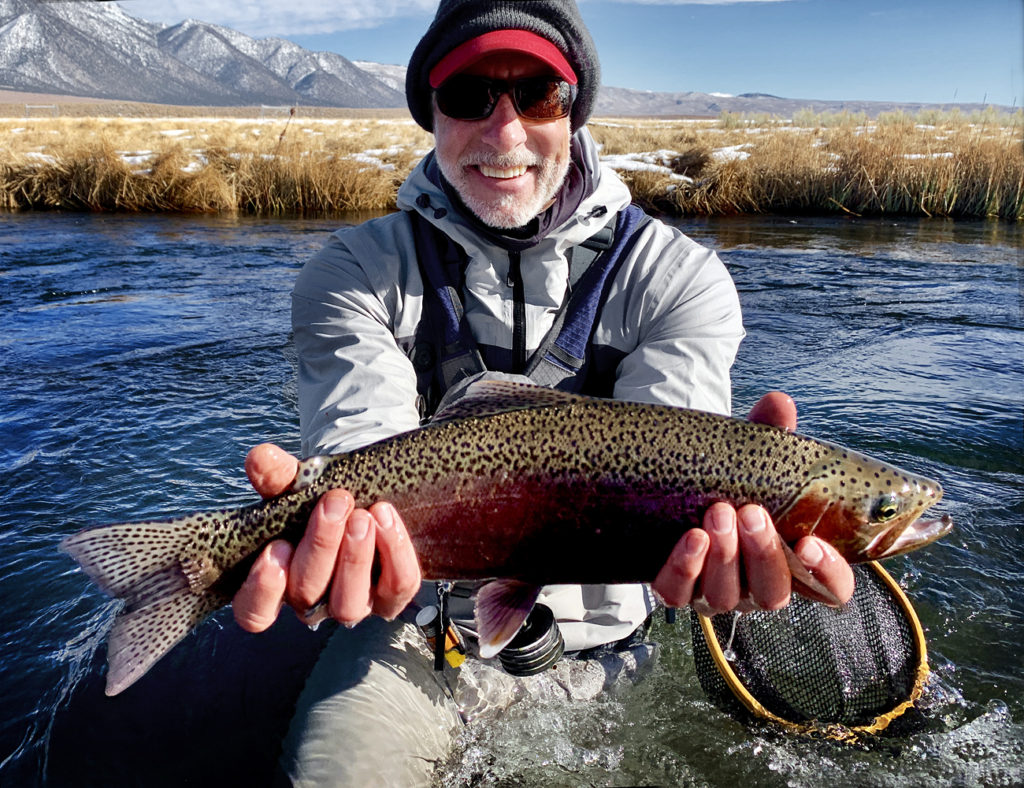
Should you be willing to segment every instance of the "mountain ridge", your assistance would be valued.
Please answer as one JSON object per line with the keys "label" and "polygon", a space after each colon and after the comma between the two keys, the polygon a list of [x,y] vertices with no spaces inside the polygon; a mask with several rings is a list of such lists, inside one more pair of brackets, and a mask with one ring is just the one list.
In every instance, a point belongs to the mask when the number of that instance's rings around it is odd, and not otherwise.
{"label": "mountain ridge", "polygon": [[[0,0],[0,88],[16,91],[187,106],[297,105],[367,109],[405,108],[404,66],[350,61],[338,53],[308,50],[286,39],[275,37],[257,39],[230,28],[190,18],[171,26],[130,16],[116,3],[54,3],[35,0]],[[595,108],[595,116],[682,116],[715,117],[724,112],[789,117],[802,109],[818,113],[863,113],[871,117],[883,112],[930,109],[972,111],[983,109],[986,105],[796,99],[755,92],[733,96],[689,91],[659,92],[601,86]]]}
{"label": "mountain ridge", "polygon": [[336,53],[313,53],[283,39],[255,39],[232,29],[192,19],[168,26],[131,17],[116,3],[42,3],[29,0],[0,0],[0,85],[11,90],[89,96],[107,100],[126,100],[165,104],[192,105],[304,104],[360,108],[405,106],[404,95]]}

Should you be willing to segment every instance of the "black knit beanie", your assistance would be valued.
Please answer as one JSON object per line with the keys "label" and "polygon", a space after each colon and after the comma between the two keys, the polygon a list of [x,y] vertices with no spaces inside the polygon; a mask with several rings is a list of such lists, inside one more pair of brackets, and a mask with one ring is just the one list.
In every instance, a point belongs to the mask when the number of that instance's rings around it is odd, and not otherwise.
{"label": "black knit beanie", "polygon": [[436,64],[456,47],[480,35],[497,30],[526,30],[547,39],[561,51],[578,78],[577,96],[570,114],[573,131],[584,125],[592,112],[600,83],[600,68],[595,46],[573,0],[441,0],[435,18],[415,49],[409,61],[406,78],[407,101],[414,120],[427,131],[433,131],[432,91],[429,82],[429,74]]}

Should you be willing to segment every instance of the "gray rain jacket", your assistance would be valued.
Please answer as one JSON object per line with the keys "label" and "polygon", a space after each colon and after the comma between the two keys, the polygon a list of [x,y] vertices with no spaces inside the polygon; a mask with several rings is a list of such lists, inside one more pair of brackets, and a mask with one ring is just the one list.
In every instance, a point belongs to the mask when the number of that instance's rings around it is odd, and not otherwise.
{"label": "gray rain jacket", "polygon": [[[293,328],[299,363],[299,404],[303,455],[343,452],[419,426],[415,370],[407,354],[422,314],[424,287],[417,261],[410,221],[403,211],[417,211],[461,246],[468,256],[463,295],[469,325],[479,343],[512,349],[513,293],[508,281],[509,253],[482,236],[451,202],[421,162],[397,194],[400,212],[336,231],[323,249],[305,264],[293,291]],[[743,334],[738,296],[728,272],[715,254],[659,220],[648,223],[612,282],[594,330],[593,345],[621,357],[611,389],[617,399],[670,404],[722,413],[730,412],[730,369]],[[630,192],[614,171],[600,164],[597,146],[585,128],[573,135],[573,158],[592,186],[573,215],[520,255],[526,302],[527,349],[531,352],[542,342],[566,293],[568,277],[567,250],[601,230],[608,218],[630,203]],[[654,608],[648,589],[635,586],[547,587],[541,599],[554,610],[569,651],[615,642],[631,633]]]}

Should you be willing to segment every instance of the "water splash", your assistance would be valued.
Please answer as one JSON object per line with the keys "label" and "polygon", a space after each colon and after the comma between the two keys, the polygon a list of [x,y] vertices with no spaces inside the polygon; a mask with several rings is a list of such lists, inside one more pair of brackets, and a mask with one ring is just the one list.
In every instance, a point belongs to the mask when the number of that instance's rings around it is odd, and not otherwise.
{"label": "water splash", "polygon": [[97,606],[95,592],[84,591],[77,598],[46,608],[26,625],[27,630],[39,630],[56,622],[72,619],[75,610],[89,610],[87,615],[67,624],[69,630],[81,629],[78,633],[47,656],[45,664],[59,671],[62,677],[37,703],[32,719],[18,747],[0,762],[0,775],[8,768],[22,768],[34,761],[36,765],[34,771],[39,782],[45,785],[49,765],[51,737],[59,714],[69,703],[80,683],[88,676],[96,654],[103,645],[122,602],[110,600]]}

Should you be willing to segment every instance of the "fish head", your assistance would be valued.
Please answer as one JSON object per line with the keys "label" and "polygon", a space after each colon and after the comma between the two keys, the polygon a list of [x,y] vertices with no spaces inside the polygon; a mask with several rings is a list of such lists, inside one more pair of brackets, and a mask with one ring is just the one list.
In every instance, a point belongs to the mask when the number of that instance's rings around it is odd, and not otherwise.
{"label": "fish head", "polygon": [[922,514],[941,499],[943,491],[939,483],[838,446],[827,445],[820,462],[812,468],[802,489],[775,517],[776,527],[787,543],[812,534],[827,541],[850,563],[882,559],[917,549],[945,536],[952,528],[952,520],[947,515],[935,520],[920,519]]}

